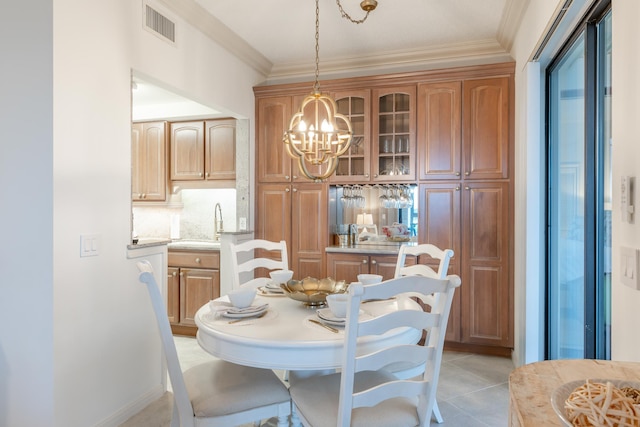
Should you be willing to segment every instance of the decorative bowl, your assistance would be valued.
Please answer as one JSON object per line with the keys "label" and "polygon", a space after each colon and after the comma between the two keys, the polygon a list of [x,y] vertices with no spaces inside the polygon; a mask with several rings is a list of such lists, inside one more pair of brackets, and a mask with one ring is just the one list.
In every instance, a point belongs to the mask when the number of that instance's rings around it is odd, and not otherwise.
{"label": "decorative bowl", "polygon": [[280,285],[286,295],[291,299],[302,302],[305,305],[311,307],[318,307],[326,305],[326,299],[327,295],[345,293],[348,286],[344,280],[340,281],[336,281],[331,278],[318,279],[307,277],[300,281],[296,280],[290,280],[286,283]]}

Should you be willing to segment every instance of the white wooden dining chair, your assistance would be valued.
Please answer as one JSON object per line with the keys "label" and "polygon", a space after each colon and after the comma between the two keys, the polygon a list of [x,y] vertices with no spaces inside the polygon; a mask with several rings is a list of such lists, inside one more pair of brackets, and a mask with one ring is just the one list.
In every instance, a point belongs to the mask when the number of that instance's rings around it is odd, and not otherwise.
{"label": "white wooden dining chair", "polygon": [[[444,335],[455,290],[460,284],[460,277],[453,275],[443,280],[421,276],[407,276],[365,286],[358,282],[350,284],[343,353],[340,373],[301,379],[291,384],[290,392],[296,414],[305,426],[322,427],[336,427],[361,426],[374,427],[429,426],[435,398],[444,342]],[[438,302],[430,313],[403,305],[397,310],[377,317],[360,316],[360,307],[363,300],[387,299],[408,292],[422,295],[439,294]],[[426,345],[389,343],[386,348],[372,352],[358,343],[366,342],[367,336],[382,334],[397,327],[408,327],[429,331]],[[399,379],[385,367],[392,363],[425,364],[425,370],[420,378],[409,380]]]}
{"label": "white wooden dining chair", "polygon": [[[394,277],[398,277],[410,275],[418,275],[430,277],[442,278],[446,277],[450,260],[454,254],[453,250],[449,249],[441,249],[432,244],[421,244],[414,246],[402,245],[399,250]],[[437,271],[427,265],[423,264],[406,265],[406,259],[407,255],[418,256],[423,255],[427,255],[436,260],[440,260]]]}
{"label": "white wooden dining chair", "polygon": [[249,423],[278,416],[278,427],[288,426],[288,417],[291,412],[290,397],[286,387],[271,370],[261,369],[243,366],[216,359],[195,366],[182,373],[165,306],[155,279],[151,265],[148,261],[137,262],[140,271],[139,280],[146,284],[157,321],[174,396],[174,407],[171,427],[193,427],[197,426],[216,427],[226,427]]}
{"label": "white wooden dining chair", "polygon": [[[402,245],[399,251],[394,278],[398,277],[416,275],[443,279],[447,276],[450,259],[454,256],[454,251],[450,249],[443,250],[432,244],[421,244],[414,246]],[[406,259],[407,255],[414,256],[427,255],[435,260],[439,260],[437,271],[427,265],[418,263],[409,265],[406,265]],[[394,372],[396,376],[403,379],[407,379],[421,374],[425,366],[421,365],[413,368],[400,367],[396,367]],[[438,423],[442,423],[443,419],[438,406],[437,401],[434,401],[433,413],[434,417]],[[424,303],[430,306],[435,305],[435,296],[431,295],[422,299]]]}
{"label": "white wooden dining chair", "polygon": [[[252,273],[259,268],[264,268],[270,270],[274,270],[279,269],[284,270],[288,270],[288,258],[286,241],[275,242],[259,239],[254,239],[238,244],[231,243],[230,246],[232,265],[233,288],[237,288],[241,286],[250,286],[255,288],[266,285],[271,279],[268,277],[259,277],[246,280],[242,280],[242,276],[246,274]],[[272,251],[277,254],[280,260],[262,257],[257,258],[252,255],[247,261],[239,261],[241,254],[249,252],[255,253],[256,250],[261,251]]]}

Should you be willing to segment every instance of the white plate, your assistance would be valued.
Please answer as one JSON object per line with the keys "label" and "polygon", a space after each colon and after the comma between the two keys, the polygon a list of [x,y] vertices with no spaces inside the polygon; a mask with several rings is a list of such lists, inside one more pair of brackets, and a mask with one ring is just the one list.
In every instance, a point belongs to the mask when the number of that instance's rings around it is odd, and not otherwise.
{"label": "white plate", "polygon": [[265,312],[268,308],[268,304],[260,304],[262,305],[253,306],[243,309],[239,309],[241,310],[231,308],[227,310],[222,311],[220,313],[223,317],[234,318],[242,318],[256,316]]}
{"label": "white plate", "polygon": [[316,310],[317,316],[322,320],[332,324],[344,325],[346,321],[346,318],[340,318],[335,316],[332,311],[328,308],[322,308],[324,309],[320,309]]}
{"label": "white plate", "polygon": [[[552,407],[565,426],[572,427],[572,424],[568,418],[565,408],[564,409],[565,402],[572,392],[577,388],[586,383],[587,379],[583,380],[572,381],[564,384],[556,389],[552,394],[551,399]],[[611,382],[616,388],[629,387],[640,389],[640,383],[632,381],[607,379],[589,379],[590,382],[595,383],[602,383]]]}
{"label": "white plate", "polygon": [[285,296],[284,292],[281,288],[275,289],[271,289],[265,286],[261,286],[263,287],[258,287],[258,294],[264,296]]}
{"label": "white plate", "polygon": [[268,289],[275,291],[284,292],[281,287],[280,284],[277,284],[273,282],[268,282],[265,287]]}

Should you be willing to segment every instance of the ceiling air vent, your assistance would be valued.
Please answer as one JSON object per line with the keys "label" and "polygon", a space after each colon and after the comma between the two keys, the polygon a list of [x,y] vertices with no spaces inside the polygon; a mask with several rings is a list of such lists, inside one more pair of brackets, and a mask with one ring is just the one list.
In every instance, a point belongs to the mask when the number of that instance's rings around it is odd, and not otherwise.
{"label": "ceiling air vent", "polygon": [[151,7],[147,4],[145,4],[145,28],[165,39],[173,44],[175,43],[175,23]]}

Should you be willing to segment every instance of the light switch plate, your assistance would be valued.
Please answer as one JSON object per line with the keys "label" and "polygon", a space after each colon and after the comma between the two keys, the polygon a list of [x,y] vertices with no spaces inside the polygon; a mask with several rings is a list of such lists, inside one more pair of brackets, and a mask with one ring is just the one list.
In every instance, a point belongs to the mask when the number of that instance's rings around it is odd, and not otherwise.
{"label": "light switch plate", "polygon": [[638,278],[638,267],[640,255],[640,250],[632,248],[621,247],[621,267],[620,271],[622,283],[634,289],[640,290],[640,281]]}
{"label": "light switch plate", "polygon": [[95,256],[99,255],[100,238],[100,234],[84,234],[80,236],[80,256],[83,257]]}
{"label": "light switch plate", "polygon": [[247,225],[246,218],[244,217],[240,217],[239,220],[239,230],[245,230],[247,229]]}

